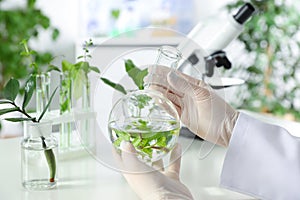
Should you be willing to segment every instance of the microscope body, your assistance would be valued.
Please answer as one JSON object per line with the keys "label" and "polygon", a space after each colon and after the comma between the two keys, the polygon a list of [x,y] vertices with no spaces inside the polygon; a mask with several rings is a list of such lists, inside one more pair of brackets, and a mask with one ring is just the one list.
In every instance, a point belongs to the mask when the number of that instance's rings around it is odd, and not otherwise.
{"label": "microscope body", "polygon": [[237,37],[238,37],[243,30],[245,22],[255,13],[255,9],[250,3],[246,3],[241,7],[235,15],[229,16],[225,19],[221,21],[217,21],[209,20],[205,23],[199,22],[187,36],[185,40],[178,45],[177,49],[187,56],[180,62],[179,66],[179,70],[190,75],[195,74],[190,70],[186,70],[192,68],[202,75],[201,79],[204,80],[205,77],[212,77],[214,74],[214,67],[223,67],[226,69],[231,69],[231,63],[227,57],[224,49]]}

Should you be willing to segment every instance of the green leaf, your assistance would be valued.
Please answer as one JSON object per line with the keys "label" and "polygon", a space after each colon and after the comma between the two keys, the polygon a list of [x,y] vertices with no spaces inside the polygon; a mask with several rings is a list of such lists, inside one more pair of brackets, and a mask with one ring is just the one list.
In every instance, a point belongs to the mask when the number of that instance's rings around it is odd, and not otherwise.
{"label": "green leaf", "polygon": [[13,78],[11,78],[4,88],[3,93],[4,97],[9,100],[14,101],[19,91],[20,85],[19,86],[19,81]]}
{"label": "green leaf", "polygon": [[144,138],[144,136],[142,140],[139,144],[140,145],[138,146],[143,147],[151,145],[149,144],[150,140],[148,138]]}
{"label": "green leaf", "polygon": [[24,111],[26,107],[30,101],[32,97],[33,93],[35,89],[35,76],[31,76],[27,81],[25,85],[25,91],[22,107],[22,108]]}
{"label": "green leaf", "polygon": [[18,108],[16,107],[12,107],[14,108],[10,108],[0,109],[0,115],[3,115],[7,113],[18,111]]}
{"label": "green leaf", "polygon": [[114,129],[115,132],[118,136],[120,138],[123,140],[128,141],[130,141],[130,134],[129,133]]}
{"label": "green leaf", "polygon": [[57,66],[53,65],[49,65],[47,69],[47,72],[54,71],[56,71],[61,72],[61,71]]}
{"label": "green leaf", "polygon": [[90,72],[89,71],[89,63],[85,61],[81,61],[75,64],[75,66],[79,68],[77,69],[80,69],[84,71],[86,73]]}
{"label": "green leaf", "polygon": [[5,100],[0,100],[0,104],[11,104],[12,102],[13,101]]}
{"label": "green leaf", "polygon": [[23,51],[20,53],[20,56],[26,56],[24,57],[31,55],[27,52]]}
{"label": "green leaf", "polygon": [[[156,144],[157,145],[163,147],[165,147],[167,145],[166,140],[167,142],[167,138],[163,136],[162,137],[163,133],[162,132],[159,136],[158,140]],[[168,132],[167,133],[168,135]]]}
{"label": "green leaf", "polygon": [[27,6],[28,8],[33,9],[35,5],[36,1],[37,0],[28,0],[27,2]]}
{"label": "green leaf", "polygon": [[144,148],[142,149],[141,149],[143,153],[147,154],[150,158],[152,158],[152,154],[153,150],[150,148]]}
{"label": "green leaf", "polygon": [[90,66],[89,68],[90,70],[95,72],[99,74],[100,74],[100,72],[99,68],[94,66]]}
{"label": "green leaf", "polygon": [[54,96],[54,95],[56,92],[58,88],[59,87],[57,87],[52,94],[48,102],[43,111],[38,119],[38,122],[40,122],[40,121],[43,117],[50,105]]}
{"label": "green leaf", "polygon": [[20,45],[27,45],[28,41],[28,39],[23,39],[20,43]]}
{"label": "green leaf", "polygon": [[55,29],[53,29],[52,35],[52,39],[55,40],[58,38],[60,32],[59,31],[56,27]]}
{"label": "green leaf", "polygon": [[70,106],[69,105],[70,101],[71,100],[67,99],[62,103],[60,105],[60,109],[61,113],[63,113],[67,111],[67,109],[68,111]]}
{"label": "green leaf", "polygon": [[142,140],[140,137],[137,137],[133,139],[132,143],[134,147],[137,147]]}
{"label": "green leaf", "polygon": [[148,70],[146,69],[142,70],[136,67],[136,65],[131,61],[133,60],[126,60],[125,63],[126,72],[128,73],[129,77],[133,80],[136,85],[140,90],[144,89],[144,80],[143,82],[144,77],[148,74]]}
{"label": "green leaf", "polygon": [[255,74],[262,74],[263,73],[259,68],[252,66],[250,67],[249,68],[248,66],[247,71]]}
{"label": "green leaf", "polygon": [[118,19],[120,15],[120,10],[118,9],[115,9],[111,10],[111,15],[114,19]]}
{"label": "green leaf", "polygon": [[141,94],[136,96],[135,96],[137,100],[138,105],[137,103],[137,105],[140,109],[144,108],[144,107],[149,105],[149,101],[152,100],[152,97],[149,96],[145,94]]}
{"label": "green leaf", "polygon": [[14,122],[31,121],[34,121],[36,119],[34,118],[6,118],[3,120]]}
{"label": "green leaf", "polygon": [[128,59],[129,60],[125,60],[125,64],[126,72],[127,72],[133,69],[137,68],[135,64],[134,64],[132,60]]}
{"label": "green leaf", "polygon": [[120,147],[121,142],[123,141],[122,138],[119,138],[113,142],[113,144],[116,148]]}
{"label": "green leaf", "polygon": [[65,60],[63,60],[62,63],[62,70],[63,72],[70,71],[73,69],[74,65],[71,63]]}
{"label": "green leaf", "polygon": [[127,93],[123,86],[121,84],[117,84],[105,78],[101,78],[102,81],[106,84],[110,86],[120,92],[126,95]]}
{"label": "green leaf", "polygon": [[30,50],[29,53],[31,55],[38,55],[38,53],[36,51],[32,50]]}
{"label": "green leaf", "polygon": [[84,85],[83,87],[85,80],[85,74],[83,70],[80,70],[76,71],[74,75],[75,75],[74,79],[73,92],[74,90],[73,94],[75,99],[77,100],[82,96],[83,92],[83,89]]}

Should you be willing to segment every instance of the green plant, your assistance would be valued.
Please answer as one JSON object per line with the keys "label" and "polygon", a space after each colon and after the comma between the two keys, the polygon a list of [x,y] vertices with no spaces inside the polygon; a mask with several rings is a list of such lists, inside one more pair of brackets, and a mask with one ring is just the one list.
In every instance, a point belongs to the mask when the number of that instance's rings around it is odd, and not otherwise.
{"label": "green plant", "polygon": [[[18,8],[7,10],[2,9],[1,6],[2,1],[0,1],[0,72],[1,76],[0,81],[0,91],[2,91],[5,83],[12,77],[19,79],[25,78],[32,73],[32,68],[28,68],[28,60],[25,56],[20,56],[21,49],[19,43],[25,38],[37,38],[41,29],[50,30],[52,33],[52,39],[54,40],[58,37],[59,33],[58,29],[55,28],[50,25],[50,20],[41,10],[36,8],[36,0],[27,0],[26,8]],[[33,56],[35,61],[37,65],[42,66],[48,63],[52,60],[52,54],[48,52],[35,52]]]}
{"label": "green plant", "polygon": [[[4,120],[14,122],[31,121],[35,123],[39,123],[42,119],[46,112],[52,100],[57,89],[55,89],[50,98],[48,103],[42,113],[38,117],[34,117],[29,114],[26,110],[26,106],[27,106],[33,94],[35,86],[33,76],[25,83],[25,91],[22,105],[18,106],[15,101],[16,98],[20,90],[20,84],[17,79],[11,78],[5,86],[3,90],[3,95],[5,99],[4,100],[0,100],[0,104],[11,105],[8,107],[0,110],[0,115],[4,115],[8,113],[17,112],[21,113],[25,117],[4,118]],[[49,181],[54,183],[54,179],[56,171],[56,166],[55,157],[52,149],[48,149],[45,142],[45,138],[41,135],[42,142],[46,159],[49,167],[50,176]]]}
{"label": "green plant", "polygon": [[[179,135],[180,127],[177,122],[171,120],[164,123],[169,123],[169,127],[170,126],[174,128],[164,131],[160,130],[161,131],[154,130],[150,122],[139,118],[134,119],[136,120],[130,122],[129,124],[125,124],[125,128],[115,127],[110,123],[109,128],[115,138],[113,144],[117,149],[120,148],[121,143],[125,141],[127,142],[131,142],[143,159],[149,160],[153,159],[153,154],[160,154],[161,152],[168,153],[171,149],[172,146],[171,141],[175,137]],[[159,123],[161,122],[156,122]]]}
{"label": "green plant", "polygon": [[35,86],[36,86],[35,90],[36,98],[36,105],[35,110],[37,113],[41,113],[48,102],[50,97],[50,81],[51,80],[47,81],[45,80],[50,79],[50,73],[46,73],[48,72],[55,71],[60,71],[59,68],[51,64],[52,58],[51,59],[47,64],[47,68],[43,67],[41,67],[36,58],[37,52],[36,52],[32,50],[28,47],[28,40],[24,39],[20,43],[24,50],[20,53],[21,56],[27,59],[27,65],[31,71],[31,76],[34,81]]}
{"label": "green plant", "polygon": [[[155,109],[155,103],[151,96],[147,94],[141,93],[132,93],[130,97],[134,103],[132,103],[136,106],[137,110],[136,116],[132,117],[125,122],[121,126],[120,124],[116,125],[117,122],[111,121],[108,126],[110,131],[114,146],[119,149],[122,142],[126,141],[132,143],[141,158],[147,161],[154,161],[151,159],[156,159],[152,156],[158,156],[164,153],[168,153],[172,147],[172,142],[179,134],[180,127],[179,123],[175,120],[166,120],[146,118],[142,117],[142,110],[145,109],[151,112]],[[144,90],[144,83],[143,79],[148,73],[148,68],[141,70],[135,65],[132,60],[128,59],[129,60],[125,60],[125,68],[126,72],[131,79],[139,90]],[[125,95],[127,94],[125,87],[120,84],[113,82],[106,78],[102,77],[101,80],[106,84]],[[160,124],[160,129],[158,130],[154,125]],[[167,130],[164,128],[167,127]]]}
{"label": "green plant", "polygon": [[20,55],[28,59],[29,63],[28,64],[29,68],[31,68],[31,75],[35,75],[41,74],[46,72],[55,71],[60,71],[60,69],[56,66],[54,66],[51,62],[53,59],[53,57],[50,58],[47,63],[44,64],[47,64],[42,66],[47,66],[47,68],[43,67],[44,68],[41,68],[37,58],[36,59],[37,52],[33,50],[30,50],[29,46],[28,45],[28,39],[23,39],[20,43],[24,50],[22,51],[21,51]]}
{"label": "green plant", "polygon": [[[128,75],[132,80],[140,91],[144,89],[144,80],[143,82],[144,77],[148,74],[148,69],[144,69],[142,70],[137,67],[133,62],[132,60],[128,59],[129,60],[125,60],[125,69]],[[118,91],[124,94],[127,94],[125,87],[120,84],[114,82],[109,80],[109,79],[102,77],[101,76],[101,80],[106,84]]]}
{"label": "green plant", "polygon": [[[71,97],[68,92],[69,88],[70,89],[75,92],[73,94],[75,99],[79,99],[83,94],[83,87],[85,87],[85,91],[87,95],[90,93],[90,84],[88,80],[88,74],[92,71],[97,72],[95,73],[100,73],[100,71],[97,67],[93,66],[91,66],[87,59],[92,57],[89,53],[89,47],[93,45],[93,43],[91,39],[89,41],[85,41],[84,47],[83,48],[84,54],[78,57],[79,61],[73,64],[64,59],[62,62],[62,71],[66,76],[64,80],[62,82],[62,88],[60,93],[61,99],[62,97],[61,107],[61,111],[62,113],[66,111],[71,108]],[[88,103],[90,101],[89,96],[87,100]],[[71,85],[73,84],[73,88],[71,88],[72,86]]]}
{"label": "green plant", "polygon": [[[298,119],[300,119],[300,114],[298,110],[300,107],[296,102],[300,94],[300,83],[297,74],[299,73],[300,59],[300,45],[299,34],[300,20],[299,22],[300,15],[299,10],[287,1],[268,0],[252,0],[251,3],[257,8],[258,12],[246,25],[245,29],[238,39],[245,45],[245,49],[248,55],[247,58],[249,59],[246,63],[234,70],[227,72],[230,74],[240,74],[246,81],[246,86],[237,91],[237,96],[241,100],[235,105],[239,108],[247,109],[255,111],[271,113],[277,115],[283,115],[287,113],[291,113]],[[244,4],[244,1],[240,0],[226,6],[230,11]]]}

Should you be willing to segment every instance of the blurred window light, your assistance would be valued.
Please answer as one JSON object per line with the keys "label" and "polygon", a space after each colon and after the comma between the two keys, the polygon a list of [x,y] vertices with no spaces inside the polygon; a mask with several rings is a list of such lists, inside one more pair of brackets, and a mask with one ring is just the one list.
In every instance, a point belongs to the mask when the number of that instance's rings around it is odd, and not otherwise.
{"label": "blurred window light", "polygon": [[124,32],[139,28],[150,27],[148,26],[169,28],[184,34],[188,33],[192,29],[195,24],[195,11],[194,0],[152,0],[150,4],[148,0],[116,0],[112,1],[96,0],[80,0],[80,35],[84,37],[90,37],[113,36],[118,34]]}

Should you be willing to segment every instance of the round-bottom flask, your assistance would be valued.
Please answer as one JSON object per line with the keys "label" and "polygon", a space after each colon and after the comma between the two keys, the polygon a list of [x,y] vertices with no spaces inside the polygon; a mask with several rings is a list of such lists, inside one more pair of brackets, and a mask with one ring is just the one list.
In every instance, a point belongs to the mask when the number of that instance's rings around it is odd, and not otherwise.
{"label": "round-bottom flask", "polygon": [[[135,148],[138,154],[138,158],[146,162],[154,162],[163,158],[166,154],[172,150],[177,142],[180,130],[180,119],[176,109],[172,102],[161,93],[154,90],[153,91],[149,85],[143,90],[139,90],[131,92],[119,99],[113,107],[110,113],[108,127],[111,141],[116,148],[122,151],[122,142],[130,142]],[[160,65],[171,67],[175,69],[180,58],[180,54],[175,48],[163,46],[159,49],[159,53],[157,61],[152,67]],[[154,74],[148,74],[150,79]],[[155,73],[155,69],[152,71]]]}

